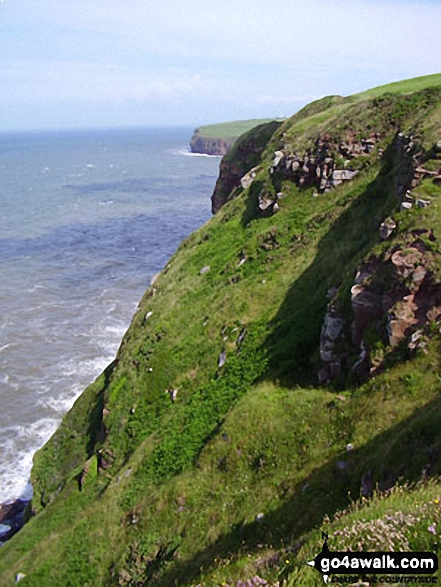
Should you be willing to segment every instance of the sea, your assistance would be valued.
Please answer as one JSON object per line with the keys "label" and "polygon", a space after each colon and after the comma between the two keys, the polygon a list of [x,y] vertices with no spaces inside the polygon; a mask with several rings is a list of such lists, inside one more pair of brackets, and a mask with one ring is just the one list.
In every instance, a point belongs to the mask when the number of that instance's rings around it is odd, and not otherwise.
{"label": "sea", "polygon": [[78,396],[114,358],[139,302],[154,275],[161,270],[180,242],[211,217],[210,198],[218,173],[220,158],[192,155],[187,147],[193,128],[150,128],[149,129],[0,133],[0,504],[30,498],[33,493],[29,481],[33,455],[51,436]]}

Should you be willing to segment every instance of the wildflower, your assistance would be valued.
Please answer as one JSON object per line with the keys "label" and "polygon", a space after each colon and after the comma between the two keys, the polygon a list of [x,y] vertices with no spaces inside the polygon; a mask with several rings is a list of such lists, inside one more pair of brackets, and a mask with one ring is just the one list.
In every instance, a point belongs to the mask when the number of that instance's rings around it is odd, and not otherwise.
{"label": "wildflower", "polygon": [[440,500],[439,499],[435,499],[434,502],[434,503],[438,505],[440,502]]}
{"label": "wildflower", "polygon": [[436,534],[436,523],[433,524],[428,527],[428,531],[434,534],[435,536]]}
{"label": "wildflower", "polygon": [[289,559],[286,559],[285,562],[287,564],[291,563],[290,562]]}

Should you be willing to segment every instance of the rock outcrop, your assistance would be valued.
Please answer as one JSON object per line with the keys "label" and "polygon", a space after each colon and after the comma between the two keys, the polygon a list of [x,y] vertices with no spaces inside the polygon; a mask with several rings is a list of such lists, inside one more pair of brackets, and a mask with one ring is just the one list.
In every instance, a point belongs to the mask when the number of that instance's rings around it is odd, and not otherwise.
{"label": "rock outcrop", "polygon": [[322,363],[322,367],[318,374],[320,384],[341,376],[345,357],[339,348],[344,339],[344,321],[340,311],[335,303],[332,300],[328,305],[320,336],[320,356]]}
{"label": "rock outcrop", "polygon": [[[343,335],[345,323],[334,300],[330,302],[324,319],[320,340],[320,356],[322,365],[318,373],[319,382],[323,384],[339,377],[346,367],[346,376],[350,371],[358,380],[374,374],[382,365],[386,357],[403,343],[410,353],[425,346],[425,330],[429,324],[439,322],[441,315],[441,284],[435,274],[439,254],[430,251],[424,240],[435,241],[436,237],[428,228],[411,231],[405,243],[396,244],[380,256],[373,256],[359,267],[351,291],[352,320],[350,324],[350,340],[345,340]],[[356,357],[351,364],[344,363],[350,355]]]}
{"label": "rock outcrop", "polygon": [[0,505],[0,543],[10,539],[15,534],[19,531],[24,524],[25,520],[25,510],[29,503],[29,501],[19,499],[11,503]]}
{"label": "rock outcrop", "polygon": [[[373,133],[366,138],[356,139],[352,132],[347,131],[343,141],[335,143],[326,132],[318,137],[313,146],[300,155],[284,144],[280,150],[275,151],[267,171],[271,182],[276,189],[276,194],[267,189],[259,196],[258,207],[262,216],[267,216],[277,211],[281,181],[291,181],[299,188],[313,187],[317,190],[315,194],[325,193],[354,178],[359,170],[351,167],[351,163],[355,158],[368,156],[374,151],[376,143],[381,140],[381,134]],[[216,213],[227,201],[238,196],[243,189],[249,188],[262,168],[256,165],[266,145],[266,141],[262,141],[262,127],[257,127],[261,135],[247,133],[234,147],[234,151],[223,159],[220,166],[220,174],[212,198],[212,212]],[[267,128],[274,130],[273,123]]]}
{"label": "rock outcrop", "polygon": [[[271,137],[281,123],[274,121],[269,123],[260,125],[244,134],[236,142],[231,150],[222,160],[220,165],[219,176],[215,186],[213,194],[211,198],[213,214],[217,213],[222,206],[240,192],[242,188],[241,180],[253,170],[256,175],[256,167],[260,160],[261,155]],[[248,177],[245,181],[254,179],[254,177]]]}
{"label": "rock outcrop", "polygon": [[209,138],[198,135],[198,129],[197,129],[190,142],[190,149],[192,153],[204,154],[216,156],[223,156],[230,150],[234,142],[235,139],[227,140],[216,138]]}
{"label": "rock outcrop", "polygon": [[[353,169],[336,169],[334,153],[336,149],[327,135],[317,139],[313,150],[308,150],[304,155],[299,156],[295,153],[283,151],[275,151],[272,164],[269,169],[269,173],[275,177],[294,182],[299,187],[305,187],[314,186],[321,193],[325,193],[341,184],[354,178],[358,171]],[[354,158],[362,153],[369,154],[374,147],[375,139],[369,139],[359,142],[349,142],[341,143],[338,147],[340,154],[348,157],[347,162]]]}

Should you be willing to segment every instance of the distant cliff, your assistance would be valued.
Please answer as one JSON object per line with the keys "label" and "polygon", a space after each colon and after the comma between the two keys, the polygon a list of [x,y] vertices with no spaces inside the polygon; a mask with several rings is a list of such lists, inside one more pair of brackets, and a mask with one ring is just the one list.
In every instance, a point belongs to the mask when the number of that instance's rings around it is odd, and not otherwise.
{"label": "distant cliff", "polygon": [[202,126],[196,129],[190,142],[190,148],[192,153],[196,153],[219,156],[225,155],[231,148],[237,139],[243,134],[255,127],[264,123],[268,123],[272,119],[253,119],[247,120],[228,122],[210,125]]}
{"label": "distant cliff", "polygon": [[190,141],[190,148],[192,153],[197,153],[210,155],[221,156],[225,155],[230,149],[233,143],[234,143],[234,139],[229,141],[220,139],[203,137],[198,134],[198,128]]}

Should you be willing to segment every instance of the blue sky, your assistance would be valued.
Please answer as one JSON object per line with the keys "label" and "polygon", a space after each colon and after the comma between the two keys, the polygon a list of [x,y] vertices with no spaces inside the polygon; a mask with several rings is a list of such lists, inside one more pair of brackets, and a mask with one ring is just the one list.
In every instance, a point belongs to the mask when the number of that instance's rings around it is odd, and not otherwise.
{"label": "blue sky", "polygon": [[227,120],[291,115],[307,102],[329,94],[349,94],[392,81],[441,71],[441,1],[378,0],[360,1],[351,0],[149,0],[0,0],[0,131],[11,130],[164,125],[196,125]]}

